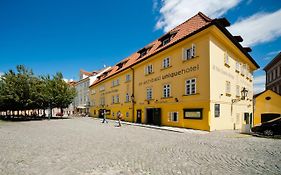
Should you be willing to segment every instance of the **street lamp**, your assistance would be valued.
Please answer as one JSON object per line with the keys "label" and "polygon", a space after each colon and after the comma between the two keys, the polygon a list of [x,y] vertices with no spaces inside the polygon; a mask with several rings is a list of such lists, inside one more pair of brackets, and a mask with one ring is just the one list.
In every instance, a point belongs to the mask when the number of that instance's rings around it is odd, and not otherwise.
{"label": "street lamp", "polygon": [[248,94],[248,90],[244,87],[241,92],[241,100],[245,100],[245,98],[246,98]]}

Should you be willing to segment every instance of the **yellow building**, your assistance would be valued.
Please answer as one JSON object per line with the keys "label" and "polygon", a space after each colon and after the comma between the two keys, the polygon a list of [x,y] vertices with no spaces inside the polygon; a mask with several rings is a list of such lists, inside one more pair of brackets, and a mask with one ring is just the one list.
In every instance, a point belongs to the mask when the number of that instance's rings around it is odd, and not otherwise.
{"label": "yellow building", "polygon": [[254,125],[268,121],[281,116],[281,96],[275,92],[271,90],[266,90],[254,96]]}
{"label": "yellow building", "polygon": [[[96,117],[101,116],[101,110],[106,109],[108,112],[107,118],[116,119],[116,113],[120,110],[123,115],[123,120],[140,123],[173,126],[211,131],[225,129],[240,129],[245,118],[251,118],[253,110],[252,102],[253,82],[252,72],[258,68],[259,66],[248,53],[251,48],[244,48],[239,44],[243,39],[239,36],[232,36],[225,27],[230,25],[228,21],[224,18],[220,19],[211,19],[200,12],[199,13],[130,56],[118,63],[98,78],[90,88],[90,99],[92,103],[90,110],[90,115]],[[243,88],[243,93],[248,93],[247,97],[241,99],[241,92]]]}

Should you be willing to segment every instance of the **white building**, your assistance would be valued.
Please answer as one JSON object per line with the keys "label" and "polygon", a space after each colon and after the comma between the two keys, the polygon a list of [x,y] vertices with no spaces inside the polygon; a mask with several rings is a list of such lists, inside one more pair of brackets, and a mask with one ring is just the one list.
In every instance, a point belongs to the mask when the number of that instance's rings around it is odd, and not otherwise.
{"label": "white building", "polygon": [[77,95],[74,100],[73,105],[75,109],[76,112],[80,114],[88,114],[89,112],[90,103],[89,94],[89,87],[97,78],[99,76],[109,69],[111,68],[109,67],[107,67],[99,71],[88,72],[81,69],[80,71],[79,78],[79,82],[78,80],[75,84]]}

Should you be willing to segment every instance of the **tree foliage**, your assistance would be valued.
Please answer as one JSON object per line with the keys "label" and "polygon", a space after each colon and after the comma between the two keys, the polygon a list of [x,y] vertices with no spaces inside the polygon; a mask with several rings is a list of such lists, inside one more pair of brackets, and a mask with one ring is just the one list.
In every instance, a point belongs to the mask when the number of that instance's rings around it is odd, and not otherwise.
{"label": "tree foliage", "polygon": [[18,111],[29,110],[53,108],[67,108],[74,98],[76,94],[75,88],[69,86],[63,79],[62,73],[58,73],[51,77],[50,75],[36,77],[32,70],[26,68],[22,65],[18,65],[16,68],[16,72],[10,70],[0,77],[0,111]]}

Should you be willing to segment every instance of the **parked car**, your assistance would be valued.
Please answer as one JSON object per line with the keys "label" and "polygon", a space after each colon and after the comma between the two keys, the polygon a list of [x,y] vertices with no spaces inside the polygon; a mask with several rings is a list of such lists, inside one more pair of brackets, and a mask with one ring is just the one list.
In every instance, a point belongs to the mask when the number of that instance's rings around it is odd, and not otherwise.
{"label": "parked car", "polygon": [[267,136],[280,135],[281,135],[281,117],[277,117],[279,118],[276,118],[272,120],[259,124],[255,126],[251,129],[252,132],[257,133],[261,133]]}
{"label": "parked car", "polygon": [[59,112],[55,114],[57,115],[55,116],[63,116],[63,113]]}

